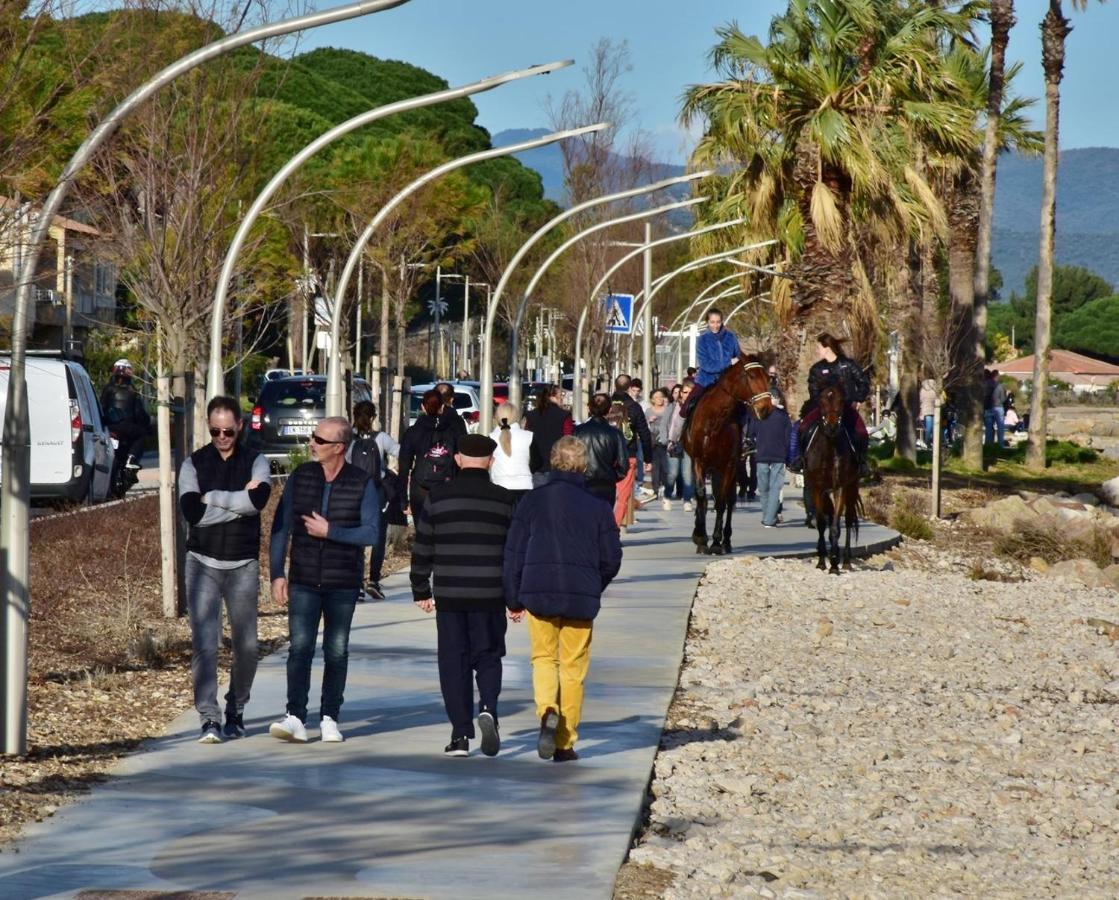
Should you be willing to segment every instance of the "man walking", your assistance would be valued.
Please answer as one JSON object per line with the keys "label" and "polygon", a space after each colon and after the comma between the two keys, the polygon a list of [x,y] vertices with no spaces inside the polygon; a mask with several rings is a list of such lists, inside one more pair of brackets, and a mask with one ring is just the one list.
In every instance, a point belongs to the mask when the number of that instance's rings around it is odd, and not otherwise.
{"label": "man walking", "polygon": [[593,396],[588,407],[590,418],[575,428],[575,436],[583,443],[587,453],[587,464],[585,475],[587,489],[594,495],[608,502],[613,509],[616,499],[617,484],[628,474],[629,461],[628,450],[625,439],[618,429],[609,424],[605,418],[611,409],[611,399],[606,393],[598,393]]}
{"label": "man walking", "polygon": [[474,682],[479,694],[478,726],[482,736],[481,749],[486,756],[496,756],[500,748],[497,702],[502,682],[502,659],[505,654],[506,615],[502,576],[504,547],[516,500],[511,492],[490,482],[489,472],[497,443],[485,435],[467,435],[460,438],[455,459],[460,471],[453,481],[432,489],[418,519],[410,566],[414,601],[425,613],[436,612],[438,666],[441,691],[453,732],[443,754],[452,757],[469,756],[469,741],[475,737],[473,718]]}
{"label": "man walking", "polygon": [[612,406],[607,420],[620,429],[627,442],[629,461],[629,471],[618,485],[615,506],[615,520],[620,527],[631,520],[629,507],[634,491],[639,460],[649,460],[641,466],[643,471],[651,471],[652,449],[651,435],[644,412],[628,391],[631,381],[628,375],[618,375],[614,383],[615,391],[611,398]]}
{"label": "man walking", "polygon": [[[270,734],[278,739],[302,743],[307,742],[306,723],[311,667],[320,619],[323,623],[324,670],[320,708],[320,732],[323,742],[341,742],[343,738],[338,725],[348,667],[348,641],[354,611],[363,578],[364,548],[377,544],[379,514],[377,489],[366,473],[344,459],[353,436],[350,424],[344,417],[326,417],[318,423],[309,443],[313,460],[297,467],[288,479],[273,525],[270,551],[271,589],[274,602],[287,605],[291,642],[287,662],[287,710],[284,718],[270,726]],[[284,573],[290,539],[290,573]]]}
{"label": "man walking", "polygon": [[[240,405],[231,397],[217,396],[208,403],[207,414],[211,442],[188,457],[181,466],[178,483],[180,509],[189,526],[185,567],[185,586],[192,637],[191,668],[195,706],[202,721],[200,743],[220,743],[223,737],[238,738],[244,736],[243,711],[248,701],[257,666],[258,654],[257,618],[259,590],[260,512],[268,502],[271,488],[269,460],[239,443],[242,426]],[[233,654],[230,687],[225,696],[225,722],[223,730],[217,696],[217,666],[223,599],[230,622]]]}
{"label": "man walking", "polygon": [[984,388],[985,443],[993,443],[997,441],[997,447],[1005,447],[1005,404],[1007,393],[999,378],[999,371],[992,369],[987,372]]}
{"label": "man walking", "polygon": [[791,423],[788,414],[782,406],[774,405],[769,416],[760,420],[751,413],[747,422],[747,434],[756,442],[755,463],[757,486],[762,508],[762,523],[764,527],[776,527],[781,501],[781,492],[785,478],[785,465],[789,446]]}

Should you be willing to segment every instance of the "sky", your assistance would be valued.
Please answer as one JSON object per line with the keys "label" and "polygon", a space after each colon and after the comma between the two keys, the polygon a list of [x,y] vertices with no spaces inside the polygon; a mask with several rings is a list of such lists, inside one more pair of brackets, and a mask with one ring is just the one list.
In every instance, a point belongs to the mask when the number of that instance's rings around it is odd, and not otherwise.
{"label": "sky", "polygon": [[[574,58],[577,65],[558,73],[514,83],[475,98],[481,124],[493,133],[511,128],[546,127],[545,99],[582,86],[580,66],[586,62],[590,47],[602,37],[628,41],[633,66],[622,82],[634,101],[634,123],[649,135],[656,155],[665,162],[682,162],[691,143],[677,121],[681,96],[689,85],[713,79],[708,60],[716,26],[736,20],[744,32],[765,36],[771,17],[787,5],[779,0],[491,0],[414,0],[403,7],[307,32],[298,49],[329,46],[360,50],[382,58],[405,60],[435,72],[453,85],[538,63]],[[1069,1],[1064,4],[1074,29],[1069,38],[1062,94],[1062,147],[1119,146],[1119,107],[1115,94],[1116,43],[1119,38],[1119,3],[1092,3],[1084,12],[1072,11]],[[1015,86],[1019,94],[1040,99],[1034,111],[1039,128],[1043,123],[1043,86],[1038,25],[1047,8],[1048,0],[1016,0],[1018,23],[1012,33],[1008,56],[1026,64]]]}

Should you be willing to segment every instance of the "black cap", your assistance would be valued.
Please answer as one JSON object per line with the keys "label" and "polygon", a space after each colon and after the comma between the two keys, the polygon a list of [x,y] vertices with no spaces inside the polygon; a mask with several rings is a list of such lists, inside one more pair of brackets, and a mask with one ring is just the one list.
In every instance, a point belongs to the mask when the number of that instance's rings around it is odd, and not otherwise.
{"label": "black cap", "polygon": [[486,458],[492,456],[497,446],[496,442],[487,436],[479,434],[468,434],[459,438],[457,445],[457,452],[465,457],[476,458]]}

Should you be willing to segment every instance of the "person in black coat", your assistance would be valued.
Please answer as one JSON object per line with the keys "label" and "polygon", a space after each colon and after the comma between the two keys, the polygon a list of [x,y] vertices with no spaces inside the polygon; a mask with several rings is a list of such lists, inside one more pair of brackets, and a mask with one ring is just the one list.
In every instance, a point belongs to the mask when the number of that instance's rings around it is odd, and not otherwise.
{"label": "person in black coat", "polygon": [[537,396],[536,407],[525,415],[524,429],[533,433],[533,440],[530,446],[530,468],[534,475],[534,485],[538,486],[546,482],[546,474],[550,468],[550,456],[551,448],[560,437],[574,433],[574,423],[570,414],[561,406],[562,390],[558,385],[545,385]]}
{"label": "person in black coat", "polygon": [[560,762],[578,759],[575,749],[583,701],[583,686],[589,667],[592,626],[601,606],[601,595],[620,569],[622,554],[619,532],[610,509],[589,493],[584,485],[587,462],[586,446],[576,437],[564,437],[553,446],[549,482],[529,493],[518,505],[506,543],[504,557],[505,599],[515,621],[520,621],[527,609],[536,710],[541,722],[537,746],[539,757]]}
{"label": "person in black coat", "polygon": [[429,491],[437,485],[450,481],[454,474],[454,456],[459,438],[464,433],[462,420],[455,412],[450,416],[445,412],[443,400],[438,391],[431,389],[423,395],[421,403],[423,412],[403,434],[400,442],[399,473],[401,484],[404,490],[403,505],[406,513],[410,512],[416,522]]}
{"label": "person in black coat", "polygon": [[625,477],[628,469],[628,449],[624,438],[619,430],[608,423],[605,418],[610,409],[612,401],[608,395],[600,393],[594,395],[589,404],[590,419],[575,428],[574,434],[584,445],[587,451],[586,486],[592,494],[608,502],[613,509],[616,498],[616,483]]}
{"label": "person in black coat", "polygon": [[484,435],[466,435],[459,440],[456,457],[459,473],[451,482],[432,488],[418,520],[411,562],[411,578],[414,602],[426,612],[436,612],[438,666],[441,689],[452,730],[451,740],[443,752],[450,757],[469,756],[469,740],[474,738],[472,677],[477,683],[479,695],[478,727],[482,734],[482,752],[494,757],[500,750],[497,704],[502,682],[502,658],[505,654],[506,617],[502,573],[504,547],[515,504],[514,493],[492,483],[489,474],[496,442]]}
{"label": "person in black coat", "polygon": [[455,390],[452,384],[445,382],[436,384],[435,389],[439,394],[443,402],[443,417],[445,421],[449,422],[459,435],[464,435],[468,433],[467,423],[454,407]]}
{"label": "person in black coat", "polygon": [[809,370],[808,383],[810,408],[801,419],[799,427],[802,456],[794,461],[793,471],[803,471],[803,449],[806,444],[805,438],[811,433],[820,415],[818,400],[821,393],[827,385],[838,384],[842,388],[846,405],[842,420],[843,431],[847,436],[860,467],[860,474],[865,476],[869,474],[866,460],[869,438],[865,423],[858,411],[857,404],[866,401],[869,395],[869,380],[861,367],[846,355],[841,341],[825,331],[817,336],[817,348],[820,358]]}

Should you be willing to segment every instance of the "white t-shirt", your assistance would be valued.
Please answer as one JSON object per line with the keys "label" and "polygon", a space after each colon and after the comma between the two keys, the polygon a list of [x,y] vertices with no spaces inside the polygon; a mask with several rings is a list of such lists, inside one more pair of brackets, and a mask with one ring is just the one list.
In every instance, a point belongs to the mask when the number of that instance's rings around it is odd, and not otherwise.
{"label": "white t-shirt", "polygon": [[532,475],[529,464],[530,447],[534,433],[523,430],[519,423],[512,423],[509,430],[511,438],[511,455],[506,455],[500,440],[502,430],[499,426],[491,432],[490,436],[498,445],[494,452],[494,461],[490,473],[492,482],[509,490],[529,490],[533,488]]}

